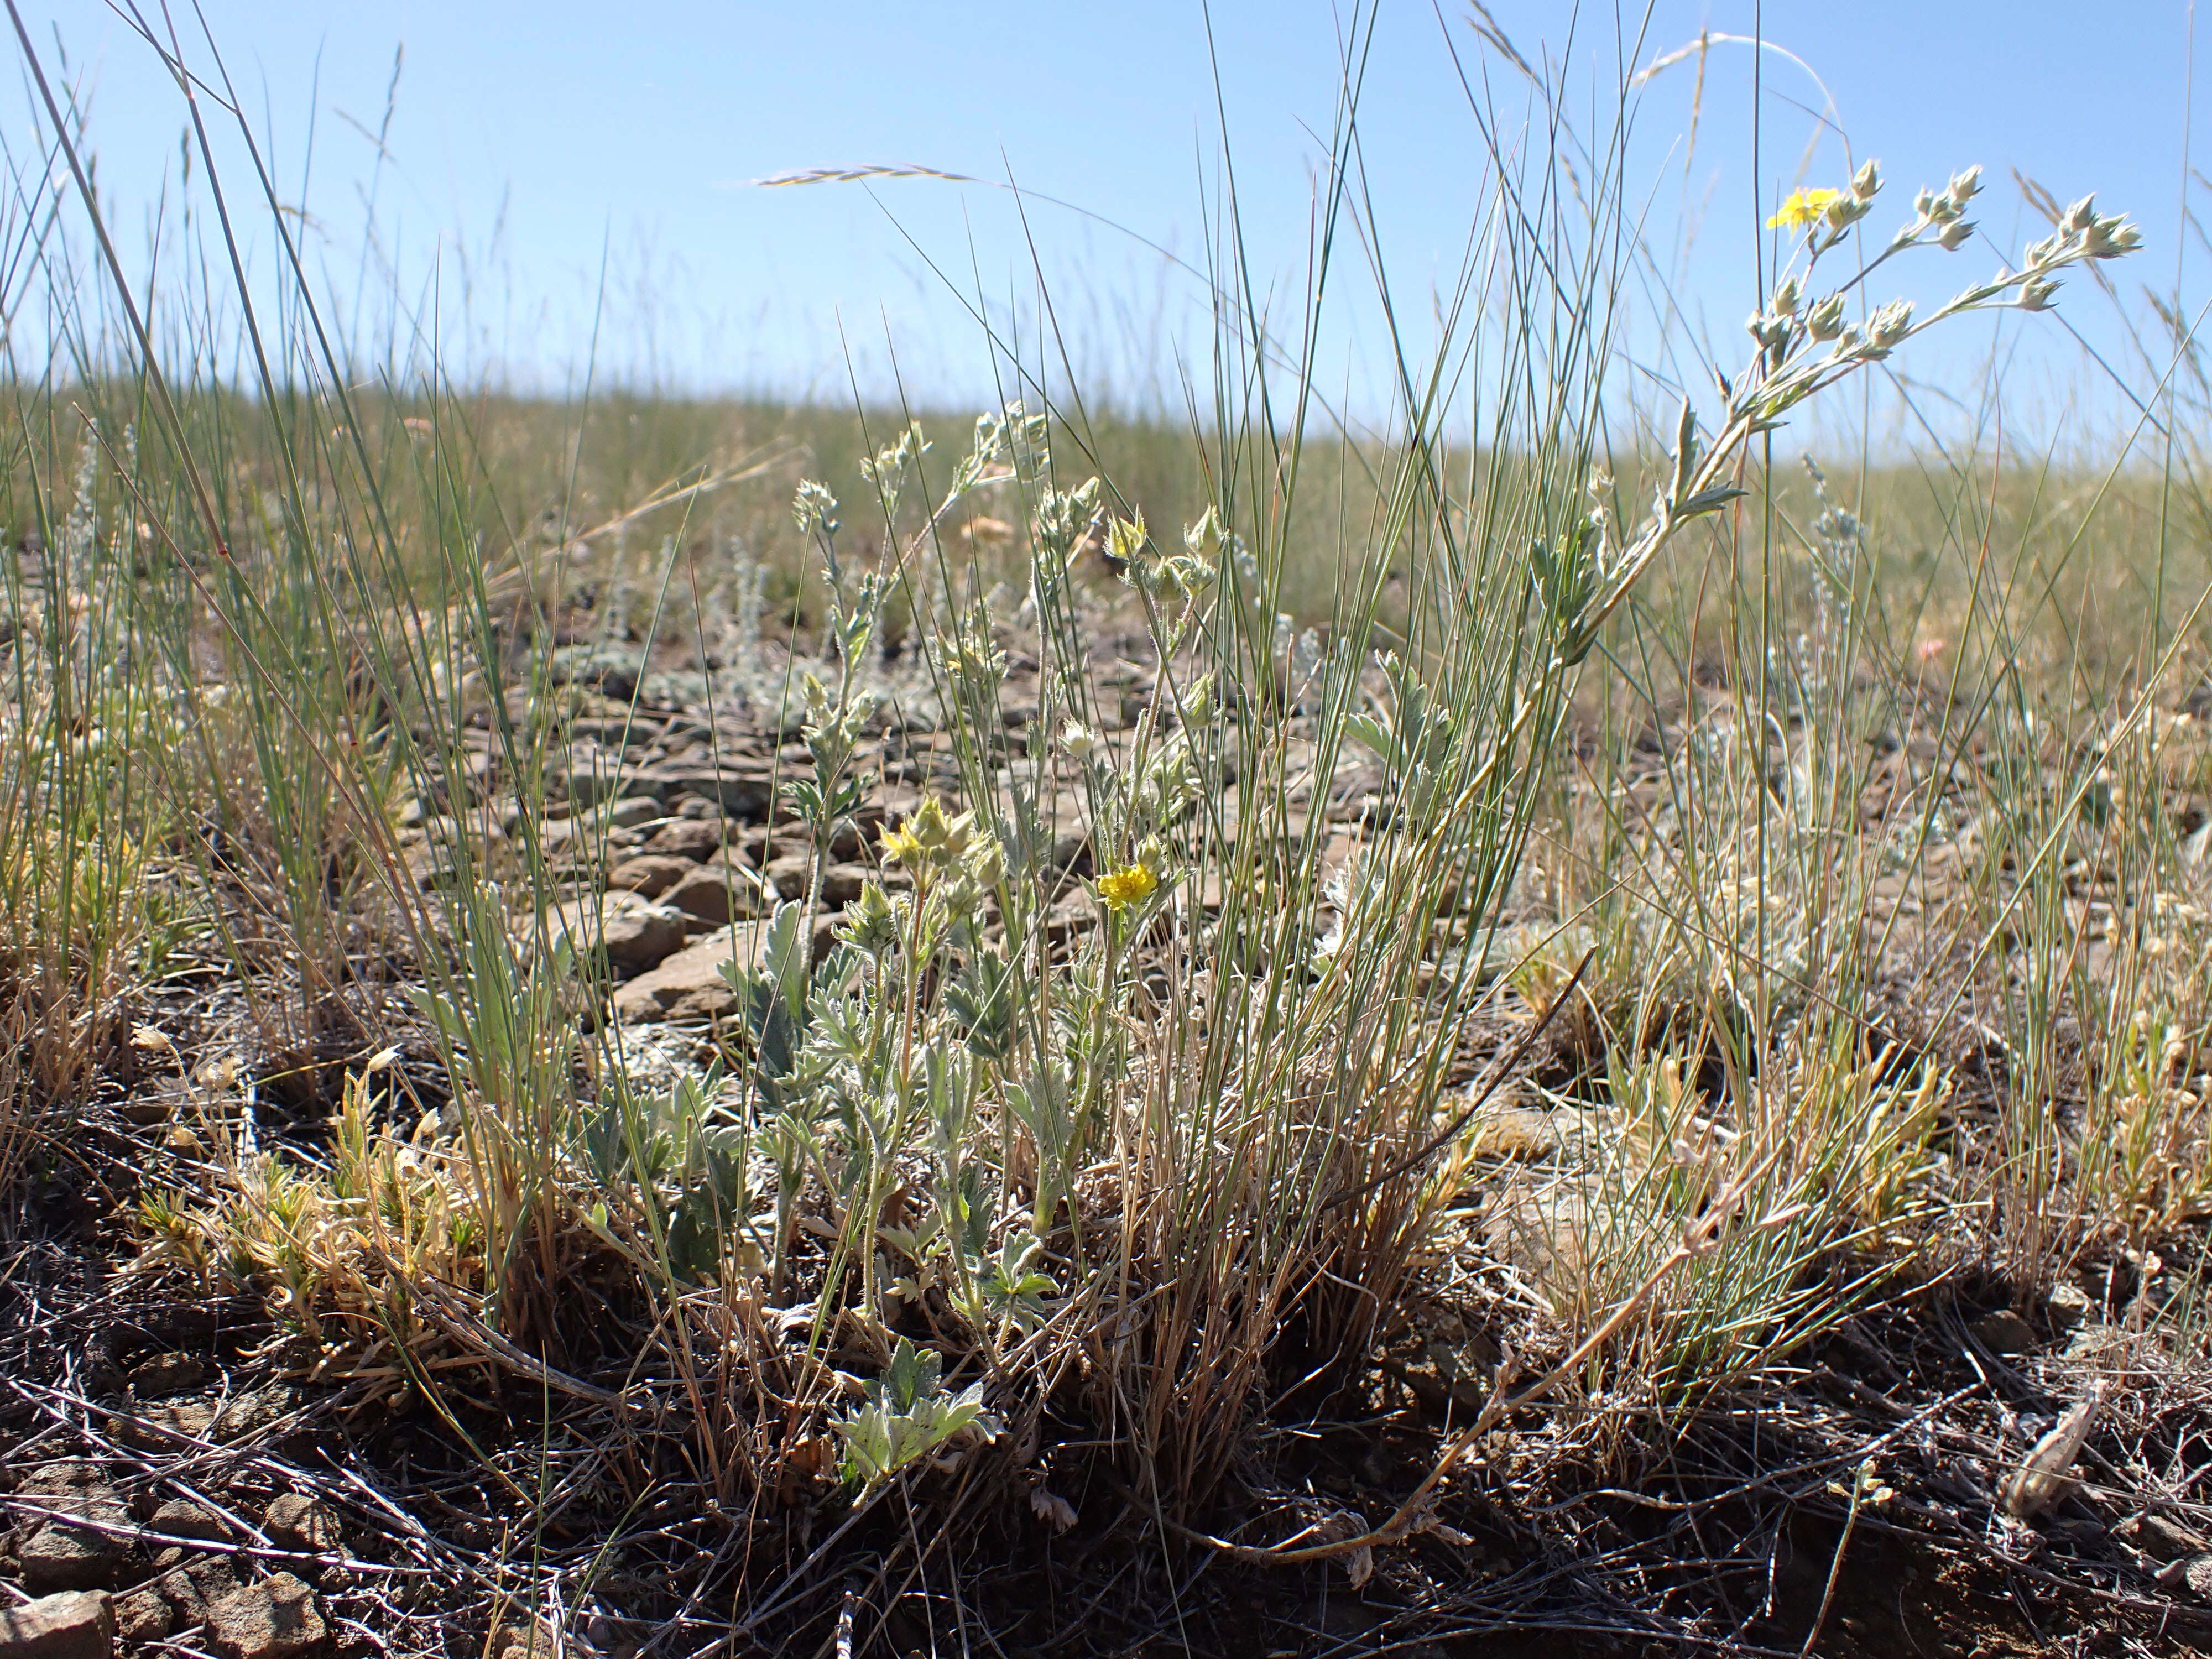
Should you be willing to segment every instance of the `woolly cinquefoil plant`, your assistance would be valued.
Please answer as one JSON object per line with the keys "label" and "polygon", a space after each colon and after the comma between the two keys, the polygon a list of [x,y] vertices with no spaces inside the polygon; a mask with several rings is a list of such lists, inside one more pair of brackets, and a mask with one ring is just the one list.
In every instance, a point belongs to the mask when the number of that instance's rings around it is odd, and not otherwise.
{"label": "woolly cinquefoil plant", "polygon": [[[1599,293],[1529,289],[1498,385],[1488,478],[1448,481],[1443,415],[1415,380],[1383,473],[1387,515],[1368,547],[1350,549],[1328,625],[1303,635],[1279,609],[1286,549],[1284,457],[1261,461],[1257,410],[1224,404],[1214,507],[1165,541],[1101,478],[1064,479],[1047,419],[1013,405],[981,419],[962,459],[933,483],[928,441],[913,427],[865,467],[874,550],[856,558],[829,486],[804,485],[795,511],[822,554],[830,671],[799,686],[813,772],[787,793],[817,852],[807,896],[775,916],[761,963],[733,970],[746,1032],[732,1072],[774,1179],[746,1235],[772,1299],[807,1310],[817,1339],[890,1358],[919,1320],[981,1377],[997,1415],[1018,1425],[1075,1357],[1143,1490],[1179,1510],[1214,1487],[1256,1398],[1304,1380],[1325,1390],[1353,1374],[1455,1188],[1457,1139],[1445,1092],[1464,1072],[1457,1036],[1490,986],[1479,968],[1519,875],[1529,823],[1581,666],[1637,584],[1686,526],[1735,501],[1745,446],[1807,400],[1954,314],[2047,307],[2057,272],[2136,246],[2134,228],[2083,204],[2027,258],[1917,322],[1900,302],[1846,323],[1852,294],[1890,258],[1964,244],[1978,174],[1956,176],[1856,276],[1818,295],[1826,260],[1873,208],[1881,180],[1870,164],[1843,191],[1797,192],[1774,221],[1801,237],[1709,439],[1686,402],[1664,483],[1634,533],[1616,539],[1588,433],[1605,362],[1550,362],[1531,403],[1528,352],[1559,314],[1602,315]],[[946,791],[878,836],[882,869],[810,962],[827,849],[867,811],[849,763],[877,706],[861,678],[894,592],[933,593],[921,644],[942,712]],[[1684,1192],[1730,1192],[1793,1261],[1864,1232],[1862,1186],[1832,1180],[1835,1163],[1744,1138]],[[958,504],[983,493],[1024,502],[1031,559],[1025,592],[988,591],[936,533]],[[1147,650],[1151,693],[1133,710],[1103,673],[1079,562],[1096,546],[1125,585]],[[1377,802],[1333,811],[1328,780],[1363,756],[1384,775]],[[1389,550],[1418,548],[1405,616],[1385,624]],[[1035,660],[1036,705],[1008,718],[1010,661]],[[1243,339],[1251,387],[1267,383],[1265,342]],[[1658,1242],[1645,1259],[1674,1267],[1696,1257]],[[1650,1278],[1619,1287],[1617,1305],[1649,1295]],[[1534,258],[1501,226],[1501,258]]]}

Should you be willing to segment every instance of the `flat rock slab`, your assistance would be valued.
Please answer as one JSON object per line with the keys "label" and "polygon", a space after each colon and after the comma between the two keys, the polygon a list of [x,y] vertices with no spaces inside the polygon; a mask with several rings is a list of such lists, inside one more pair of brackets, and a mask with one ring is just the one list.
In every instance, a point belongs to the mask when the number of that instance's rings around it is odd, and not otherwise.
{"label": "flat rock slab", "polygon": [[158,1641],[170,1634],[174,1624],[173,1615],[165,1600],[154,1589],[147,1586],[118,1597],[112,1605],[117,1634],[124,1642],[134,1644]]}
{"label": "flat rock slab", "polygon": [[656,898],[698,869],[698,864],[683,855],[647,853],[626,860],[610,870],[607,879],[611,888],[629,891],[648,899]]}
{"label": "flat rock slab", "polygon": [[149,1404],[134,1414],[110,1419],[109,1431],[126,1445],[146,1451],[173,1451],[180,1449],[182,1443],[207,1442],[214,1431],[217,1411],[215,1403],[207,1400],[190,1399]]}
{"label": "flat rock slab", "polygon": [[163,1603],[177,1626],[188,1626],[204,1622],[209,1604],[222,1600],[239,1588],[229,1556],[195,1555],[187,1557],[182,1549],[172,1548],[162,1552],[155,1563],[157,1575],[148,1588]]}
{"label": "flat rock slab", "polygon": [[[50,1518],[36,1524],[17,1550],[24,1587],[34,1593],[87,1591],[106,1586],[126,1547],[117,1536],[92,1528],[75,1528],[61,1520]],[[127,1504],[105,1482],[104,1473],[95,1463],[68,1462],[38,1469],[23,1481],[21,1495],[45,1510],[111,1527],[126,1526],[131,1519]]]}
{"label": "flat rock slab", "polygon": [[735,768],[726,763],[722,766],[671,765],[653,769],[649,781],[664,799],[688,793],[714,801],[729,817],[747,823],[767,817],[775,797],[775,777],[765,764]]}
{"label": "flat rock slab", "polygon": [[722,847],[725,838],[720,823],[714,819],[679,817],[665,823],[647,840],[642,850],[646,855],[681,857],[696,861],[710,857]]}
{"label": "flat rock slab", "polygon": [[725,963],[759,966],[768,932],[765,922],[748,921],[727,925],[668,957],[656,968],[620,987],[612,1000],[617,1018],[632,1022],[652,1022],[676,1014],[714,1014],[734,1009],[737,998],[721,972]]}
{"label": "flat rock slab", "polygon": [[99,1533],[72,1528],[56,1522],[47,1522],[20,1547],[18,1559],[24,1585],[32,1591],[84,1590],[104,1585],[111,1577],[125,1547],[113,1539]]}
{"label": "flat rock slab", "polygon": [[693,867],[665,896],[667,903],[696,920],[718,926],[764,914],[772,907],[772,899],[761,890],[760,878],[745,863],[743,854],[734,848],[726,848]]}
{"label": "flat rock slab", "polygon": [[603,951],[607,965],[621,973],[644,973],[682,947],[687,932],[684,913],[651,902],[634,893],[617,890],[600,899],[578,899],[562,903],[549,919],[549,934],[556,944],[565,939],[579,957],[586,960]]}
{"label": "flat rock slab", "polygon": [[263,1582],[239,1589],[207,1606],[205,1621],[210,1645],[226,1659],[293,1659],[324,1641],[328,1631],[312,1587],[289,1572],[281,1572]]}
{"label": "flat rock slab", "polygon": [[178,1499],[167,1502],[155,1510],[148,1522],[151,1531],[164,1537],[220,1541],[227,1538],[228,1529],[221,1520],[204,1508],[188,1500]]}
{"label": "flat rock slab", "polygon": [[75,1591],[47,1595],[16,1607],[0,1609],[0,1659],[108,1659],[113,1650],[115,1625],[109,1597],[100,1591]]}
{"label": "flat rock slab", "polygon": [[272,1540],[285,1547],[318,1554],[333,1553],[341,1547],[344,1538],[341,1518],[328,1504],[304,1495],[287,1493],[271,1498],[265,1510],[263,1523]]}

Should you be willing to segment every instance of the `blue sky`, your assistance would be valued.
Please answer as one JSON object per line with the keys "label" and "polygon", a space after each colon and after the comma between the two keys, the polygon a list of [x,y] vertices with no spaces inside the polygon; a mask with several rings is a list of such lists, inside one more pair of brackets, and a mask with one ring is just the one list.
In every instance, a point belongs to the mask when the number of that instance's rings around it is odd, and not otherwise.
{"label": "blue sky", "polygon": [[[1033,254],[1083,371],[1134,396],[1174,395],[1176,349],[1194,349],[1202,291],[1142,243],[1062,208],[996,190],[921,181],[758,191],[745,181],[811,166],[914,163],[1005,180],[1069,202],[1201,264],[1220,152],[1215,64],[1255,263],[1295,306],[1316,165],[1339,90],[1341,12],[1314,0],[1215,0],[1211,30],[1196,0],[1003,3],[544,3],[204,0],[206,19],[333,289],[351,289],[368,246],[369,288],[422,317],[434,303],[450,353],[526,382],[562,383],[595,361],[602,375],[691,386],[844,393],[852,377],[879,392],[897,369],[927,402],[977,401],[991,381],[976,328],[931,261],[1016,317],[1034,318]],[[1990,170],[1984,228],[2008,250],[2039,231],[2010,181],[2011,169],[2134,212],[2150,236],[2128,283],[2198,294],[2212,254],[2179,246],[2191,20],[2185,0],[1813,3],[1662,0],[1630,46],[1638,66],[1710,31],[1765,37],[1817,70],[1856,155],[1881,156],[1902,217],[1912,187],[1976,160]],[[1844,147],[1821,121],[1822,86],[1778,52],[1765,53],[1755,172],[1751,49],[1712,47],[1692,148],[1694,59],[1644,88],[1632,167],[1688,316],[1735,352],[1761,206],[1797,179],[1841,182]],[[1485,156],[1447,41],[1517,110],[1524,101],[1455,0],[1383,0],[1361,118],[1382,248],[1401,294],[1450,283],[1484,185]],[[177,196],[180,101],[117,12],[91,0],[24,10],[50,60],[58,39],[88,98],[102,178],[131,258],[143,265],[153,202]],[[1549,58],[1583,93],[1614,84],[1621,38],[1611,6],[1496,0],[1491,12],[1527,56]],[[2040,399],[2106,398],[2058,329],[2022,338],[2012,373]],[[1377,393],[1372,341],[1350,305],[1331,368],[1355,403]],[[2069,321],[2110,355],[2124,349],[2106,301],[2076,282],[2062,305]],[[383,167],[367,132],[381,125],[396,48],[405,49]],[[27,154],[27,101],[4,114],[11,154]],[[1933,298],[1973,274],[1956,264],[1923,276]],[[2007,338],[1985,330],[1951,348],[1969,356]]]}

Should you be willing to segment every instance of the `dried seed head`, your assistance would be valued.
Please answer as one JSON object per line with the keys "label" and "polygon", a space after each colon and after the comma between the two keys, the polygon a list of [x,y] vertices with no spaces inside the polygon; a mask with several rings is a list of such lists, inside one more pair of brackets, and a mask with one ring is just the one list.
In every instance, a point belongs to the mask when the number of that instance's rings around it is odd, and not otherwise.
{"label": "dried seed head", "polygon": [[2008,1484],[2002,1498],[2005,1512],[2017,1520],[2029,1520],[2063,1495],[2072,1484],[2068,1473],[2095,1425],[2105,1401],[2105,1386],[2101,1380],[2092,1383],[2086,1395],[2068,1410],[2055,1426],[2037,1443]]}

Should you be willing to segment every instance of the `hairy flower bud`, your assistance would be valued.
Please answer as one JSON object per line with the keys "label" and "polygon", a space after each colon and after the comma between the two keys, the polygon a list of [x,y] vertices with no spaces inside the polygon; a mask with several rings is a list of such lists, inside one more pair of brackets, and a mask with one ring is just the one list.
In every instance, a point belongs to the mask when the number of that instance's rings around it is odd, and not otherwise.
{"label": "hairy flower bud", "polygon": [[2142,234],[2138,228],[2127,222],[2124,216],[2112,216],[2094,220],[2083,234],[2083,249],[2090,258],[2103,259],[2120,257],[2141,246]]}
{"label": "hairy flower bud", "polygon": [[1812,338],[1817,341],[1827,341],[1836,339],[1843,329],[1845,302],[1843,295],[1832,295],[1814,305],[1807,314],[1807,329]]}
{"label": "hairy flower bud", "polygon": [[1218,508],[1210,504],[1198,521],[1186,528],[1183,533],[1184,545],[1192,556],[1211,562],[1218,557],[1224,541],[1224,532]]}
{"label": "hairy flower bud", "polygon": [[1941,246],[1947,251],[1954,251],[1971,237],[1976,227],[1972,222],[1958,219],[1947,224],[1937,240]]}
{"label": "hairy flower bud", "polygon": [[1062,749],[1079,762],[1086,762],[1103,753],[1103,740],[1100,733],[1079,721],[1071,719],[1063,723],[1058,738]]}
{"label": "hairy flower bud", "polygon": [[892,903],[880,884],[872,878],[864,884],[860,899],[847,907],[841,936],[857,949],[872,954],[881,954],[896,942],[897,927]]}

